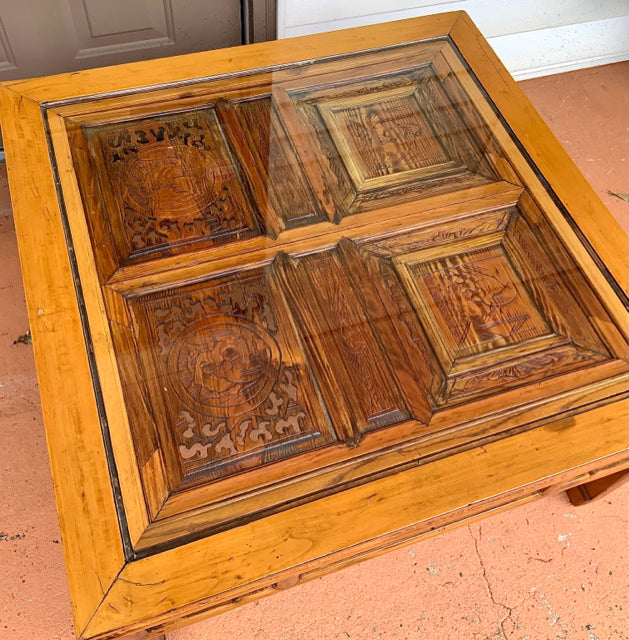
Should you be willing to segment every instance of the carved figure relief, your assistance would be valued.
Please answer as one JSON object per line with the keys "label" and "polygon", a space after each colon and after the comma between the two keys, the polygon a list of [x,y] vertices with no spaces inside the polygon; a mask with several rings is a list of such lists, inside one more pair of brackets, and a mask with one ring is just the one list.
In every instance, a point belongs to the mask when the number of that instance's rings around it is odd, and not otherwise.
{"label": "carved figure relief", "polygon": [[407,171],[422,167],[444,163],[448,160],[419,111],[418,105],[410,97],[396,97],[338,110],[336,114],[337,119],[345,121],[345,130],[356,152],[356,157],[363,166],[365,178],[374,178]]}
{"label": "carved figure relief", "polygon": [[[264,397],[254,412],[240,415],[231,420],[224,418],[209,418],[195,414],[187,409],[179,409],[178,414],[180,421],[173,427],[181,439],[178,449],[188,474],[206,465],[209,459],[214,464],[249,453],[259,454],[258,458],[261,463],[266,458],[261,450],[267,444],[277,446],[284,443],[289,445],[290,441],[308,435],[305,423],[306,415],[304,409],[296,403],[298,388],[294,383],[297,379],[294,369],[285,367],[282,371],[282,378],[276,390]],[[271,455],[266,460],[273,459]]]}
{"label": "carved figure relief", "polygon": [[125,164],[120,179],[123,197],[133,208],[136,212],[148,218],[176,218],[190,215],[206,209],[217,197],[223,186],[219,167],[212,163],[212,156],[208,154],[203,155],[203,150],[209,151],[208,147],[203,148],[193,147],[177,142],[160,142],[149,146],[141,147]]}
{"label": "carved figure relief", "polygon": [[[372,208],[387,202],[396,203],[485,183],[495,178],[495,172],[483,159],[484,149],[480,147],[476,135],[469,130],[449,102],[440,80],[429,66],[412,72],[385,74],[341,87],[288,91],[292,104],[283,111],[297,110],[303,130],[291,129],[292,136],[307,134],[319,147],[314,155],[326,178],[327,196],[335,200],[336,218]],[[302,160],[310,175],[316,176],[310,159],[305,154]],[[452,145],[451,139],[455,134],[460,144]]]}
{"label": "carved figure relief", "polygon": [[454,166],[431,129],[414,94],[414,86],[405,86],[398,89],[389,89],[385,87],[371,93],[320,101],[318,108],[328,127],[329,132],[358,190],[386,186],[394,179],[398,183],[426,175],[427,168],[432,167],[428,172],[437,172]]}
{"label": "carved figure relief", "polygon": [[[525,220],[517,209],[479,214],[462,222],[459,233],[450,232],[448,222],[426,229],[365,243],[362,252],[377,262],[379,271],[388,274],[387,283],[395,273],[403,284],[445,374],[445,382],[440,386],[432,385],[433,399],[437,406],[478,396],[594,364],[608,357],[607,352],[560,278],[548,279],[548,274],[555,272],[533,236]],[[554,300],[563,300],[570,312],[556,308]],[[546,282],[553,283],[547,291]]]}
{"label": "carved figure relief", "polygon": [[548,333],[548,329],[499,252],[494,249],[485,249],[417,266],[415,270],[422,279],[423,288],[430,296],[431,301],[443,320],[441,326],[451,335],[459,355],[534,338]]}
{"label": "carved figure relief", "polygon": [[238,415],[254,409],[265,400],[276,381],[281,361],[281,354],[276,341],[267,330],[243,316],[210,316],[191,325],[178,335],[168,356],[168,372],[178,394],[184,402],[209,410],[221,410],[230,415]]}

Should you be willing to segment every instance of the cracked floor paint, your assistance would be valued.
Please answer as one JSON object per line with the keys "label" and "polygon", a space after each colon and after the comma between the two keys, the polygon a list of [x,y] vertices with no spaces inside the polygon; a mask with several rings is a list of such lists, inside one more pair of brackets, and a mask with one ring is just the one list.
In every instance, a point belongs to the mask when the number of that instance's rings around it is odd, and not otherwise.
{"label": "cracked floor paint", "polygon": [[[627,640],[628,530],[628,488],[626,483],[595,503],[574,509],[562,493],[388,554],[172,633],[171,640],[405,640]],[[0,169],[0,485],[2,492],[0,503],[0,638],[15,640],[72,640],[70,610],[31,349],[29,345],[11,343],[28,329],[13,229],[4,167]],[[627,191],[628,63],[623,63],[529,81],[521,85],[626,230],[628,205],[606,193]]]}
{"label": "cracked floor paint", "polygon": [[[505,609],[505,615],[499,620],[499,630],[501,637],[506,639],[508,635],[505,628],[506,624],[514,625],[512,618],[513,607],[508,605],[503,602],[498,602],[496,599],[488,577],[484,561],[479,549],[479,542],[482,537],[482,525],[476,526],[468,526],[467,529],[470,533],[474,542],[475,552],[478,558],[482,572],[482,576],[486,584],[488,595],[493,603]],[[477,531],[477,537],[474,532],[475,528]]]}

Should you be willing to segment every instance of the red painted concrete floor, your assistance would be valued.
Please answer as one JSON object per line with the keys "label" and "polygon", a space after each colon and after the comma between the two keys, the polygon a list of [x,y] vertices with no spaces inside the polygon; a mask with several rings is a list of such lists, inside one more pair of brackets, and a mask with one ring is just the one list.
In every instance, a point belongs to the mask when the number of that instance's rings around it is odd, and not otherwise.
{"label": "red painted concrete floor", "polygon": [[[612,640],[628,638],[628,486],[627,482],[598,501],[574,509],[562,493],[383,556],[172,633],[171,640],[292,640],[345,639],[510,640]],[[31,347],[12,342],[28,328],[4,168],[0,173],[0,639],[5,640],[69,640],[74,637]],[[629,216],[627,203],[607,192],[629,193],[628,170],[629,64],[624,63],[524,82],[526,93],[626,230]]]}

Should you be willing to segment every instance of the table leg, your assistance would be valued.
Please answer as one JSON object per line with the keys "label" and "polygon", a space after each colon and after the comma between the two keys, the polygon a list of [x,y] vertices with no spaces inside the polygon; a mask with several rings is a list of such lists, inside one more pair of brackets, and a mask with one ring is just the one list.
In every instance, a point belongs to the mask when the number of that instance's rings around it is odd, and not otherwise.
{"label": "table leg", "polygon": [[606,493],[613,487],[627,478],[629,475],[629,470],[623,470],[607,476],[588,482],[576,486],[566,490],[570,502],[575,506],[580,506]]}

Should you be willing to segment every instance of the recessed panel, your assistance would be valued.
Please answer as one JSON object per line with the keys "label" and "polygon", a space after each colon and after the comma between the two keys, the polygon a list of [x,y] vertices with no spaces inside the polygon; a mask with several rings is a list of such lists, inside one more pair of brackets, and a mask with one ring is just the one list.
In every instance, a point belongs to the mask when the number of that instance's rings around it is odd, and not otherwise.
{"label": "recessed panel", "polygon": [[0,22],[0,72],[8,71],[14,69],[16,65],[9,41],[1,19]]}
{"label": "recessed panel", "polygon": [[145,119],[88,129],[88,139],[104,201],[105,212],[120,255],[123,262],[148,256],[158,256],[198,244],[215,245],[257,235],[260,227],[239,173],[213,109],[208,109],[182,115]]}
{"label": "recessed panel", "polygon": [[323,102],[318,107],[329,128],[330,133],[341,153],[357,190],[387,185],[394,175],[396,181],[405,181],[454,167],[458,164],[451,161],[423,115],[415,93],[412,87],[399,90],[377,92],[360,96]]}
{"label": "recessed panel", "polygon": [[426,320],[446,341],[454,359],[522,342],[546,335],[551,332],[509,264],[500,246],[492,246],[427,262],[422,262],[408,266],[422,295],[422,300],[426,310]]}
{"label": "recessed panel", "polygon": [[210,280],[204,283],[141,298],[133,307],[139,326],[140,357],[150,406],[174,474],[179,470],[184,482],[195,482],[228,475],[291,456],[335,439],[318,397],[318,393],[284,306],[270,279],[270,270],[262,268]]}
{"label": "recessed panel", "polygon": [[110,0],[104,3],[97,0],[67,0],[73,20],[79,48],[75,58],[85,58],[104,55],[118,54],[139,49],[173,45],[175,41],[175,33],[171,0],[152,1],[148,0],[136,0],[132,3],[121,0]]}
{"label": "recessed panel", "polygon": [[[561,274],[552,268],[552,259],[544,251],[519,210],[511,209],[467,217],[453,228],[449,225],[435,225],[432,229],[403,234],[380,242],[366,243],[363,251],[377,259],[388,262],[404,285],[406,292],[445,374],[445,382],[433,398],[437,406],[492,393],[497,394],[519,384],[524,384],[597,363],[610,357],[609,352],[577,300]],[[580,279],[581,292],[587,292],[587,284]],[[565,260],[563,252],[552,258]]]}
{"label": "recessed panel", "polygon": [[[287,87],[287,99],[279,100],[281,110],[294,135],[307,135],[322,172],[329,176],[329,194],[335,201],[337,217],[413,199],[418,199],[488,183],[500,177],[487,155],[491,135],[468,119],[475,114],[473,106],[459,102],[458,88],[450,76],[441,76],[436,67],[425,64],[415,69],[390,69],[357,82],[338,83],[291,90]],[[306,151],[301,155],[311,178],[317,176]]]}
{"label": "recessed panel", "polygon": [[261,209],[267,207],[276,221],[278,230],[324,221],[325,217],[321,212],[296,155],[293,144],[277,114],[270,96],[264,96],[259,98],[219,103],[219,112],[233,125],[229,132],[229,140],[234,144],[235,152],[241,159],[244,171],[251,180],[253,197]]}

